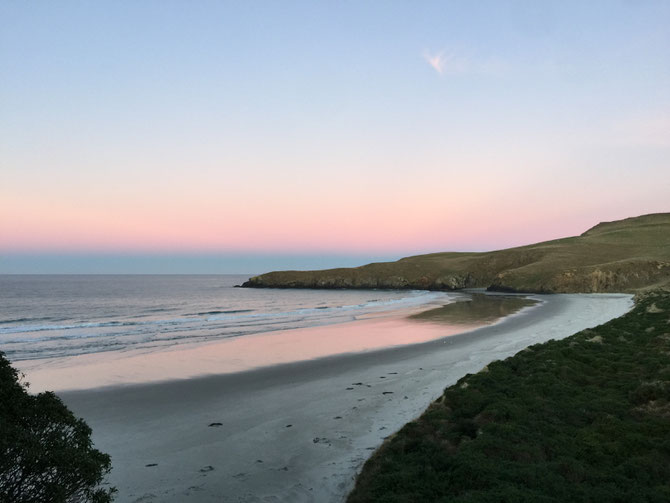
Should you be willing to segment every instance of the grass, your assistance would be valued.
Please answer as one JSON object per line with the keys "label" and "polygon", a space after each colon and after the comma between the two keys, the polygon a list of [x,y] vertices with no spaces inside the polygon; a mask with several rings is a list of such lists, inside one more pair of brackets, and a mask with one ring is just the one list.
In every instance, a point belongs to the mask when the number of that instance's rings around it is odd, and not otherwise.
{"label": "grass", "polygon": [[444,290],[467,288],[488,288],[492,290],[549,293],[582,292],[631,292],[662,287],[670,288],[670,212],[642,216],[619,221],[599,224],[579,236],[498,251],[477,253],[438,253],[408,257],[395,262],[369,264],[356,268],[344,268],[319,271],[276,271],[252,278],[243,286],[258,287],[331,288],[406,288]]}
{"label": "grass", "polygon": [[658,291],[641,294],[632,312],[594,329],[583,331],[566,339],[533,346],[504,361],[496,361],[477,374],[465,376],[449,389],[418,419],[405,425],[367,461],[347,502],[469,502],[670,502],[670,293]]}

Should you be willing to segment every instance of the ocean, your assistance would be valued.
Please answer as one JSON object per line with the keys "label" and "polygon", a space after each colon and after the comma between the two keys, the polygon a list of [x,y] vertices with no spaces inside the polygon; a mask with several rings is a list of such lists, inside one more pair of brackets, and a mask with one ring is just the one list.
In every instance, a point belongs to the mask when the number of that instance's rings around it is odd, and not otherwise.
{"label": "ocean", "polygon": [[233,288],[248,279],[249,275],[0,275],[0,348],[11,361],[32,360],[113,351],[121,352],[139,349],[150,351],[176,345],[220,340],[280,330],[334,324],[441,301],[448,301],[450,294],[441,292],[369,290],[286,290]]}

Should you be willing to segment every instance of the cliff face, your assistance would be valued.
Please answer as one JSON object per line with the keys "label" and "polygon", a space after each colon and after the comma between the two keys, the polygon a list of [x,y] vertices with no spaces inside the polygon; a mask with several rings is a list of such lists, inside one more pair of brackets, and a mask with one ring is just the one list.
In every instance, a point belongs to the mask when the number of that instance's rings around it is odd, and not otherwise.
{"label": "cliff face", "polygon": [[576,268],[560,271],[551,271],[534,281],[530,280],[522,275],[517,277],[513,271],[501,273],[488,288],[494,290],[531,291],[549,293],[594,293],[635,292],[642,289],[648,288],[670,286],[670,262],[663,262],[655,260],[632,260],[628,261],[583,268]]}
{"label": "cliff face", "polygon": [[241,286],[275,288],[366,288],[456,290],[464,288],[488,288],[492,290],[551,293],[632,292],[651,287],[670,287],[670,213],[641,216],[615,222],[601,223],[579,236],[510,249],[483,253],[438,253],[405,258],[395,262],[370,264],[356,268],[346,268],[317,271],[277,271],[254,277]]}
{"label": "cliff face", "polygon": [[415,289],[438,290],[455,290],[465,288],[472,288],[480,286],[469,274],[463,275],[452,275],[433,278],[425,275],[420,277],[408,277],[401,275],[394,275],[382,277],[362,276],[346,272],[339,274],[319,274],[309,275],[296,271],[269,273],[252,278],[243,284],[244,287],[289,288],[351,289]]}

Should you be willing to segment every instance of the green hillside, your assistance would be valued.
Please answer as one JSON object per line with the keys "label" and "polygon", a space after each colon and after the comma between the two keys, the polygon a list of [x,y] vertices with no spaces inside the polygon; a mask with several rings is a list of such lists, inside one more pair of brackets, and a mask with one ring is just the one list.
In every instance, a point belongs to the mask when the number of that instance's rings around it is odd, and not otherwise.
{"label": "green hillside", "polygon": [[649,288],[670,287],[670,212],[640,216],[618,221],[601,223],[578,236],[492,252],[472,253],[447,252],[407,257],[394,262],[370,264],[355,268],[343,268],[318,271],[277,271],[253,277],[242,286],[249,287],[308,288],[400,288],[446,290],[466,288],[487,288],[491,290],[551,293],[584,292],[632,292]]}
{"label": "green hillside", "polygon": [[528,502],[670,502],[670,295],[666,292],[646,292],[639,296],[635,309],[621,317],[565,339],[532,346],[503,361],[493,362],[479,373],[466,375],[442,394],[423,414],[390,437],[365,464],[348,503],[450,502],[455,503]]}

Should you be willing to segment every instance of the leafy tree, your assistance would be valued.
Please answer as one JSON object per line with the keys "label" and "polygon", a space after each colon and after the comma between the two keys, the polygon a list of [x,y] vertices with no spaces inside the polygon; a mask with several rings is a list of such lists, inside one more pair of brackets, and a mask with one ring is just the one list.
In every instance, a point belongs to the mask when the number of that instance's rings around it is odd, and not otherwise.
{"label": "leafy tree", "polygon": [[54,393],[48,392],[32,395],[27,392],[27,384],[0,351],[0,501],[16,503],[102,503],[111,502],[115,489],[99,487],[111,467],[110,456],[92,448],[91,429],[83,420],[77,418]]}

